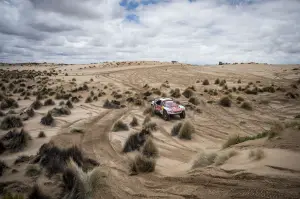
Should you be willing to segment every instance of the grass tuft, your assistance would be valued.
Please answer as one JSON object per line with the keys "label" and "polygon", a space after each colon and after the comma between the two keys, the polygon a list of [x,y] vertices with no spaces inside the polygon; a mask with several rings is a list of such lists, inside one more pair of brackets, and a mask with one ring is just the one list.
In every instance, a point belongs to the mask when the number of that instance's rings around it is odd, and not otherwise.
{"label": "grass tuft", "polygon": [[118,121],[114,123],[112,130],[114,132],[122,131],[126,131],[129,130],[128,126],[123,121],[119,120]]}
{"label": "grass tuft", "polygon": [[132,119],[131,123],[130,121],[130,126],[135,127],[139,125],[137,118],[134,116]]}
{"label": "grass tuft", "polygon": [[219,102],[219,104],[225,107],[231,107],[231,100],[228,96],[224,96],[226,97],[221,98]]}
{"label": "grass tuft", "polygon": [[179,134],[178,132],[178,136],[180,139],[184,139],[191,140],[193,132],[194,133],[195,133],[195,129],[193,125],[190,121],[185,121],[180,129]]}
{"label": "grass tuft", "polygon": [[182,123],[180,122],[176,124],[175,124],[172,129],[171,131],[171,135],[173,136],[177,136],[182,126]]}

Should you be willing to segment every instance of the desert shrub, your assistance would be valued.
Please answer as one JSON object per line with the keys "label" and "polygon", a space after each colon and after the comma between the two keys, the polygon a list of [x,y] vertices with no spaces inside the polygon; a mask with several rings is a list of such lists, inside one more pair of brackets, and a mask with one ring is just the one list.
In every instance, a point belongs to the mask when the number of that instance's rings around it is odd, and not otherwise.
{"label": "desert shrub", "polygon": [[94,96],[94,92],[93,89],[90,93],[90,96]]}
{"label": "desert shrub", "polygon": [[9,132],[4,135],[1,139],[1,141],[3,144],[6,150],[10,150],[12,152],[17,152],[22,150],[26,147],[28,146],[29,140],[31,140],[31,138],[29,134],[23,129],[22,128],[20,132],[19,132],[16,130],[9,131]]}
{"label": "desert shrub", "polygon": [[148,157],[141,155],[143,154],[139,154],[135,156],[134,160],[131,160],[129,164],[131,174],[136,174],[142,172],[146,173],[147,172],[153,172],[155,170],[156,162],[154,158],[146,158]]}
{"label": "desert shrub", "polygon": [[11,128],[18,128],[23,126],[22,120],[18,117],[13,115],[9,115],[7,116],[2,120],[0,125],[0,129],[5,130],[7,130]]}
{"label": "desert shrub", "polygon": [[157,124],[154,122],[148,121],[150,122],[146,122],[143,126],[146,130],[151,131],[156,131],[157,129]]}
{"label": "desert shrub", "polygon": [[18,101],[16,101],[12,98],[4,98],[1,103],[0,105],[0,109],[5,110],[3,109],[12,108],[18,108],[19,106],[17,102]]}
{"label": "desert shrub", "polygon": [[215,84],[220,84],[220,79],[218,77],[215,81]]}
{"label": "desert shrub", "polygon": [[231,100],[228,96],[224,96],[226,97],[221,98],[219,102],[219,104],[225,107],[231,107]]}
{"label": "desert shrub", "polygon": [[224,164],[228,159],[236,155],[237,153],[237,152],[233,150],[231,151],[222,153],[217,156],[214,161],[217,166]]}
{"label": "desert shrub", "polygon": [[38,135],[38,138],[43,138],[47,136],[45,134],[44,131],[40,131]]}
{"label": "desert shrub", "polygon": [[143,125],[151,121],[151,117],[148,115],[147,115],[144,120],[143,123]]}
{"label": "desert shrub", "polygon": [[173,136],[177,136],[182,126],[182,123],[180,122],[176,124],[175,124],[172,129],[171,131],[171,135]]}
{"label": "desert shrub", "polygon": [[0,111],[0,117],[4,117],[5,115],[6,114],[2,111]]}
{"label": "desert shrub", "polygon": [[71,101],[69,100],[66,102],[66,106],[69,108],[73,108],[73,105]]}
{"label": "desert shrub", "polygon": [[174,90],[175,91],[171,93],[171,96],[175,98],[179,98],[181,95],[180,90],[181,89],[177,88]]}
{"label": "desert shrub", "polygon": [[205,85],[209,85],[209,83],[208,79],[205,79],[202,84]]}
{"label": "desert shrub", "polygon": [[59,104],[59,106],[61,106],[65,105],[65,102],[64,101],[60,101]]}
{"label": "desert shrub", "polygon": [[78,133],[83,134],[85,132],[81,129],[74,128],[69,132],[74,133]]}
{"label": "desert shrub", "polygon": [[194,94],[193,90],[191,89],[187,89],[181,94],[183,95],[187,98],[189,98],[193,96]]}
{"label": "desert shrub", "polygon": [[237,101],[241,101],[240,102],[244,101],[244,98],[239,96],[237,97]]}
{"label": "desert shrub", "polygon": [[152,90],[154,94],[159,95],[161,95],[162,94],[160,90],[157,88],[153,88]]}
{"label": "desert shrub", "polygon": [[241,108],[248,110],[253,110],[252,105],[248,102],[243,102],[241,106]]}
{"label": "desert shrub", "polygon": [[237,82],[239,85],[241,83],[241,79],[240,78]]}
{"label": "desert shrub", "polygon": [[219,84],[219,86],[224,86],[226,84],[226,80],[221,80]]}
{"label": "desert shrub", "polygon": [[48,106],[55,105],[55,102],[50,98],[46,100],[45,99],[44,106]]}
{"label": "desert shrub", "polygon": [[62,195],[63,196],[60,198],[69,199],[77,198],[75,199],[93,198],[97,198],[97,196],[96,196],[99,191],[99,186],[100,186],[106,189],[109,187],[104,187],[105,186],[103,179],[106,179],[108,176],[98,168],[92,169],[92,170],[88,172],[84,172],[81,167],[71,160],[68,164],[68,167],[64,170],[62,178],[63,179],[64,187]]}
{"label": "desert shrub", "polygon": [[41,118],[41,124],[48,126],[50,126],[54,124],[54,119],[51,114],[51,112],[48,112],[46,115]]}
{"label": "desert shrub", "polygon": [[123,121],[119,120],[118,121],[114,123],[112,131],[116,132],[119,131],[125,131],[129,130],[128,126]]}
{"label": "desert shrub", "polygon": [[22,155],[21,156],[17,156],[19,157],[15,160],[14,164],[24,163],[25,162],[29,162],[32,158],[32,156]]}
{"label": "desert shrub", "polygon": [[265,157],[265,154],[263,150],[261,149],[257,149],[255,150],[251,150],[249,153],[249,158],[255,160],[260,160]]}
{"label": "desert shrub", "polygon": [[85,103],[91,103],[93,101],[91,96],[88,96],[85,101]]}
{"label": "desert shrub", "polygon": [[191,137],[194,132],[195,134],[195,129],[192,123],[188,121],[185,121],[180,129],[179,134],[178,132],[178,137],[181,139],[187,139],[189,140],[193,137]]}
{"label": "desert shrub", "polygon": [[51,197],[45,194],[43,190],[36,184],[35,186],[34,184],[34,186],[30,192],[28,196],[29,199],[51,199]]}
{"label": "desert shrub", "polygon": [[4,161],[0,160],[0,176],[2,176],[4,172],[8,167]]}
{"label": "desert shrub", "polygon": [[130,126],[134,127],[139,125],[137,118],[134,116],[132,119],[131,123],[130,121]]}
{"label": "desert shrub", "polygon": [[144,104],[144,103],[142,99],[140,98],[135,98],[134,101],[134,105],[139,106],[145,105]]}
{"label": "desert shrub", "polygon": [[170,88],[170,85],[167,83],[163,83],[162,82],[161,87]]}
{"label": "desert shrub", "polygon": [[76,81],[76,78],[72,78],[72,81]]}
{"label": "desert shrub", "polygon": [[106,100],[105,101],[103,105],[103,108],[112,109],[116,109],[120,108],[120,105],[115,103],[113,102],[115,101],[109,101],[108,99]]}
{"label": "desert shrub", "polygon": [[192,97],[187,101],[195,105],[199,105],[200,104],[200,100],[196,97]]}
{"label": "desert shrub", "polygon": [[209,153],[201,152],[200,155],[199,153],[193,163],[192,168],[194,168],[205,167],[213,164],[217,156],[217,154],[215,153]]}
{"label": "desert shrub", "polygon": [[94,96],[93,99],[93,101],[98,101],[98,97],[96,96]]}
{"label": "desert shrub", "polygon": [[84,158],[82,153],[80,149],[76,146],[75,146],[68,148],[61,149],[56,146],[51,142],[49,143],[43,144],[40,148],[38,153],[34,161],[32,162],[37,163],[38,163],[44,168],[45,168],[49,175],[62,172],[66,169],[68,160],[72,159],[75,161],[77,165],[82,166],[84,165]]}
{"label": "desert shrub", "polygon": [[146,135],[150,134],[150,132],[144,129],[140,132],[131,134],[127,139],[125,143],[122,151],[124,152],[124,153],[133,151],[138,150],[139,150],[141,146],[145,143],[146,137]]}
{"label": "desert shrub", "polygon": [[10,193],[6,193],[3,197],[3,199],[24,199],[24,196],[20,194],[13,194],[9,192]]}
{"label": "desert shrub", "polygon": [[71,101],[75,103],[79,102],[80,101],[78,97],[74,96],[72,98],[71,96]]}
{"label": "desert shrub", "polygon": [[295,94],[291,92],[288,92],[284,95],[292,99],[296,99],[297,98],[297,94]]}
{"label": "desert shrub", "polygon": [[267,87],[263,87],[262,89],[264,92],[268,92],[273,93],[276,91],[274,87],[272,86],[265,86]]}
{"label": "desert shrub", "polygon": [[148,106],[143,112],[144,115],[151,113],[152,113],[152,107],[150,106]]}
{"label": "desert shrub", "polygon": [[42,104],[39,100],[35,100],[30,106],[31,107],[35,110],[36,110],[40,109],[43,105]]}
{"label": "desert shrub", "polygon": [[70,115],[71,113],[70,109],[66,106],[63,106],[58,108],[56,107],[49,111],[51,115],[56,116],[66,115]]}
{"label": "desert shrub", "polygon": [[145,96],[151,96],[153,94],[151,93],[153,92],[148,91],[144,92],[143,96],[144,95]]}
{"label": "desert shrub", "polygon": [[36,177],[40,175],[41,174],[41,170],[38,165],[29,164],[26,169],[25,176],[32,177]]}
{"label": "desert shrub", "polygon": [[144,156],[149,157],[158,157],[159,154],[158,149],[155,145],[153,141],[149,136],[145,143],[143,147],[141,152]]}

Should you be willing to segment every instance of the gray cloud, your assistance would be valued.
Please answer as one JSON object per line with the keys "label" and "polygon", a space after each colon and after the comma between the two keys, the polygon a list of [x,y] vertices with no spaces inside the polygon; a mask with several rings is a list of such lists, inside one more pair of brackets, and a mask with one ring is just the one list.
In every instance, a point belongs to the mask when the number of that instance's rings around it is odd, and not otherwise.
{"label": "gray cloud", "polygon": [[[250,61],[276,63],[300,63],[300,26],[298,22],[300,15],[300,2],[296,0],[270,0],[266,1],[260,0],[243,1],[229,0],[202,0],[191,3],[182,0],[162,1],[157,4],[145,5],[129,11],[119,5],[120,0],[1,0],[0,5],[0,11],[2,15],[0,19],[0,61],[10,62],[21,61],[39,61],[79,63],[85,63],[114,60],[159,60],[163,61],[176,60],[191,63],[213,64],[219,61],[230,62],[245,62]],[[137,15],[139,23],[125,19],[129,15]]]}

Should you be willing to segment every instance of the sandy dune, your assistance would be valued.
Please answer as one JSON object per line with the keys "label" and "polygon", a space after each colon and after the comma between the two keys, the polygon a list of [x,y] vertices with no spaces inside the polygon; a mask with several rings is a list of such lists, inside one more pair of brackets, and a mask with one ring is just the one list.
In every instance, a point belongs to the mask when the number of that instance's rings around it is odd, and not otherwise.
{"label": "sandy dune", "polygon": [[[299,88],[292,88],[291,84],[296,84],[300,77],[300,67],[296,65],[275,65],[253,64],[213,66],[193,66],[189,65],[154,62],[140,62],[122,63],[115,62],[99,64],[79,65],[69,65],[41,64],[37,66],[19,66],[1,67],[5,70],[17,70],[57,71],[59,75],[49,76],[48,87],[53,88],[60,85],[67,91],[86,82],[90,90],[75,92],[73,96],[82,95],[80,102],[74,104],[70,115],[55,117],[55,126],[45,126],[40,123],[41,118],[51,109],[58,106],[60,101],[53,98],[56,106],[44,106],[36,112],[35,116],[24,122],[24,127],[32,137],[30,143],[24,150],[14,153],[4,152],[0,157],[9,167],[0,178],[1,188],[9,181],[27,183],[31,185],[36,180],[29,177],[23,177],[28,163],[14,165],[15,159],[21,155],[35,155],[43,144],[52,140],[57,146],[64,147],[78,145],[87,156],[98,161],[106,176],[106,186],[97,198],[300,198],[300,136],[298,127],[300,120],[294,117],[300,114],[300,105],[299,96],[294,99],[287,97],[286,93],[290,92],[300,95]],[[192,136],[192,140],[182,140],[171,135],[172,126],[182,120],[173,117],[170,121],[165,121],[159,116],[154,116],[150,119],[157,124],[157,130],[152,132],[153,140],[159,151],[155,171],[151,173],[143,173],[133,176],[129,175],[128,166],[128,160],[139,152],[122,153],[123,146],[130,133],[140,131],[145,117],[143,111],[150,103],[145,99],[145,106],[136,106],[125,101],[130,95],[124,94],[125,90],[134,93],[144,93],[146,83],[151,88],[158,88],[168,96],[171,89],[179,88],[182,92],[189,86],[195,86],[195,96],[201,101],[196,107],[190,108],[188,100],[184,95],[177,99],[182,105],[187,105],[187,118],[194,126],[196,131]],[[272,139],[264,138],[246,141],[223,149],[223,145],[232,135],[253,136],[270,129],[276,123],[293,123],[298,124],[288,125],[281,132]],[[200,153],[209,153],[224,154],[235,150],[235,155],[219,165],[214,164],[207,166],[192,169],[193,163]],[[285,91],[277,90],[273,93],[267,92],[259,92],[255,95],[247,94],[243,91],[225,93],[234,87],[245,87],[252,81],[259,89],[274,84],[274,88],[285,88]],[[118,109],[103,109],[104,100],[114,98],[111,94],[114,90],[123,95],[119,100],[125,107]],[[134,115],[137,119],[140,125],[131,128],[127,131],[112,132],[112,126],[118,120],[122,120],[128,125]],[[54,189],[53,179],[39,177],[37,181],[50,192]],[[36,97],[32,96],[30,100],[18,100],[19,107],[14,110],[18,112],[30,106]],[[253,110],[249,111],[241,108],[237,101],[238,96],[243,97],[246,101],[251,103]],[[104,91],[105,95],[98,97],[98,101],[84,103],[92,90],[96,93]],[[218,104],[219,99],[229,94],[232,101],[231,107],[224,107]],[[249,153],[258,149],[263,150],[263,157],[257,160],[249,157]],[[214,83],[217,78],[221,80],[226,79],[227,90]],[[84,133],[75,134],[70,132],[73,128],[82,129]],[[0,191],[14,191],[19,189],[12,187],[4,188]],[[205,90],[216,89],[218,94],[211,95]],[[44,131],[47,138],[37,138],[40,131]],[[170,88],[160,86],[166,81],[169,81]],[[210,84],[206,86],[202,84],[203,79],[208,79]],[[9,130],[0,130],[2,136]],[[26,194],[28,190],[20,188],[21,192]],[[18,173],[12,173],[11,169],[18,169]],[[13,98],[18,99],[20,94],[16,93]],[[71,81],[76,78],[75,84]],[[159,97],[154,94],[150,97]],[[240,78],[242,83],[237,83]]]}

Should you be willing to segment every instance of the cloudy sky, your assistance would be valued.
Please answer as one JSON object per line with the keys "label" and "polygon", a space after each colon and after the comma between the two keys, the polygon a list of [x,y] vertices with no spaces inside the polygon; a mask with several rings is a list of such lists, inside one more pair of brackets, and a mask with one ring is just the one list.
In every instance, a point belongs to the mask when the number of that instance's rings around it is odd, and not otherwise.
{"label": "cloudy sky", "polygon": [[197,64],[214,64],[219,61],[228,62],[250,62],[248,61],[275,63],[300,63],[300,0],[0,0],[0,62],[19,62],[38,61],[74,63],[86,63],[119,60],[154,60],[165,61],[176,60],[183,62]]}

